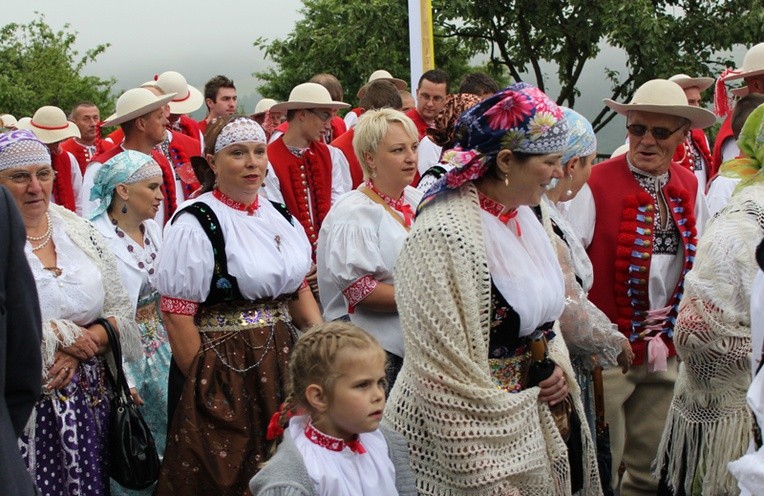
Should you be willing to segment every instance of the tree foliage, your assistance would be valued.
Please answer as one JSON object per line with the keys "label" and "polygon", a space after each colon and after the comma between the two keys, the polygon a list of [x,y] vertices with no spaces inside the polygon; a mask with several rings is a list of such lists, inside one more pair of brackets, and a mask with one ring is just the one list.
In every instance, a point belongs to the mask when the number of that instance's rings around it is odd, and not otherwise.
{"label": "tree foliage", "polygon": [[55,32],[45,21],[44,16],[40,14],[38,18],[26,24],[11,23],[0,28],[0,113],[11,113],[17,117],[30,116],[41,106],[54,105],[68,112],[73,105],[82,100],[88,100],[98,105],[103,115],[108,115],[114,110],[114,99],[110,93],[115,81],[82,74],[84,67],[106,50],[109,44],[102,44],[81,54],[74,48],[77,35],[67,23],[62,30]]}
{"label": "tree foliage", "polygon": [[[546,88],[548,80],[542,69],[542,62],[549,62],[556,66],[560,89],[557,102],[573,107],[580,92],[579,81],[588,61],[597,56],[604,42],[625,51],[627,73],[609,70],[604,74],[611,82],[611,95],[604,95],[620,101],[628,101],[637,87],[649,79],[680,73],[713,76],[734,63],[719,53],[739,44],[750,45],[764,40],[764,0],[567,0],[480,0],[434,0],[435,19],[445,37],[463,40],[471,50],[488,53],[491,64],[504,67],[515,80],[535,79],[534,83],[542,89]],[[595,130],[602,127],[615,115],[604,107],[595,120]]]}
{"label": "tree foliage", "polygon": [[[265,96],[285,100],[293,87],[308,80],[317,73],[331,73],[340,80],[345,90],[345,102],[356,103],[355,91],[363,85],[374,70],[385,69],[396,77],[408,81],[410,77],[407,0],[304,0],[303,17],[286,37],[280,40],[257,39],[254,44],[276,63],[276,68],[254,74],[266,82],[259,89]],[[470,53],[467,47],[455,40],[437,37],[435,41],[436,66],[445,69],[455,81],[468,69],[467,61]]]}

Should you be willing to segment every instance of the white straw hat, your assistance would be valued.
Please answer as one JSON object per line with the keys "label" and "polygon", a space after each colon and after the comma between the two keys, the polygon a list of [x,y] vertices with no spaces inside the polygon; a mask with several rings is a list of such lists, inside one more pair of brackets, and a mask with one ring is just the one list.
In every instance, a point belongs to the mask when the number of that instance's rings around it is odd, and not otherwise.
{"label": "white straw hat", "polygon": [[371,74],[366,83],[359,89],[357,93],[357,97],[360,98],[364,95],[370,83],[376,80],[385,80],[389,81],[395,85],[398,90],[404,90],[407,88],[407,84],[404,80],[397,78],[393,77],[388,71],[384,70],[376,70]]}
{"label": "white straw hat", "polygon": [[710,87],[714,83],[715,79],[708,77],[691,77],[685,74],[678,74],[669,78],[669,80],[674,82],[684,89],[695,87],[702,91]]}
{"label": "white straw hat", "polygon": [[620,114],[625,115],[630,111],[639,111],[678,116],[689,120],[693,129],[710,127],[717,119],[713,113],[705,109],[688,105],[687,99],[683,89],[677,84],[671,81],[663,79],[653,79],[645,83],[637,89],[629,104],[618,103],[610,99],[603,99],[604,104]]}
{"label": "white straw hat", "polygon": [[254,111],[253,115],[257,115],[262,114],[266,112],[278,103],[276,100],[268,98],[262,98],[257,104]]}
{"label": "white straw hat", "polygon": [[628,152],[629,151],[629,147],[628,143],[621,145],[614,150],[610,157],[611,158],[613,158],[624,154]]}
{"label": "white straw hat", "polygon": [[147,82],[141,87],[152,86],[156,87],[166,94],[175,93],[176,96],[169,102],[170,110],[171,114],[187,114],[195,111],[201,107],[204,102],[204,98],[201,91],[189,85],[183,75],[174,71],[167,71],[155,77],[154,81]]}
{"label": "white straw hat", "polygon": [[160,96],[155,95],[153,92],[145,88],[135,88],[127,91],[120,96],[116,104],[116,112],[110,116],[104,121],[103,126],[108,127],[123,123],[144,115],[165,105],[177,94],[171,93]]}
{"label": "white straw hat", "polygon": [[290,94],[288,101],[279,103],[270,108],[274,111],[285,111],[299,109],[339,109],[351,107],[350,105],[342,102],[333,101],[327,89],[320,85],[315,83],[303,83],[293,88]]}
{"label": "white straw hat", "polygon": [[725,76],[722,80],[727,81],[744,78],[761,74],[764,74],[764,43],[759,43],[749,49],[744,58],[743,63],[741,68]]}
{"label": "white straw hat", "polygon": [[62,110],[57,107],[51,106],[43,106],[36,111],[32,118],[28,121],[22,120],[17,123],[17,128],[31,130],[41,142],[48,144],[55,143],[73,137],[81,137],[79,129],[75,124],[67,120],[66,114]]}
{"label": "white straw hat", "polygon": [[4,115],[0,115],[0,121],[2,121],[3,128],[4,127],[8,128],[12,127],[16,127],[18,121],[17,120],[13,115],[9,114],[2,114]]}

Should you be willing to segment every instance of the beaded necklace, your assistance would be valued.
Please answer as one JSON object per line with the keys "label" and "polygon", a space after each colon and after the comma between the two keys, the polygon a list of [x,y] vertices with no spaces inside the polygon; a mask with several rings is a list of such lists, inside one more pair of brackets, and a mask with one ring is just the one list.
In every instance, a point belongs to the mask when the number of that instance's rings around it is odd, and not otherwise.
{"label": "beaded necklace", "polygon": [[36,246],[32,246],[32,252],[37,251],[41,249],[48,244],[52,236],[52,223],[50,218],[50,214],[46,211],[47,228],[45,233],[41,236],[31,236],[27,235],[26,238],[31,244],[38,242],[41,243]]}
{"label": "beaded necklace", "polygon": [[116,219],[109,217],[115,229],[116,235],[126,243],[128,252],[131,254],[140,269],[144,270],[150,275],[154,275],[154,262],[157,256],[155,249],[150,239],[146,234],[144,225],[142,224],[139,226],[143,240],[144,246],[142,247],[129,236],[120,228]]}

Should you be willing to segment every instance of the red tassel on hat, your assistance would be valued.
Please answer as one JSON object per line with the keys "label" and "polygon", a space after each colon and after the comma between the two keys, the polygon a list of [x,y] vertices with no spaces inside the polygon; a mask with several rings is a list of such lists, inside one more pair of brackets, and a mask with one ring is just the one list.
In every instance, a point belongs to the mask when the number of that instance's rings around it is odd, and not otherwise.
{"label": "red tassel on hat", "polygon": [[730,75],[739,73],[738,70],[726,68],[716,81],[715,85],[714,104],[714,113],[720,117],[726,117],[731,112],[731,108],[725,82],[725,78]]}
{"label": "red tassel on hat", "polygon": [[159,76],[160,75],[156,75],[155,73],[154,79],[153,77],[154,81],[157,81]]}

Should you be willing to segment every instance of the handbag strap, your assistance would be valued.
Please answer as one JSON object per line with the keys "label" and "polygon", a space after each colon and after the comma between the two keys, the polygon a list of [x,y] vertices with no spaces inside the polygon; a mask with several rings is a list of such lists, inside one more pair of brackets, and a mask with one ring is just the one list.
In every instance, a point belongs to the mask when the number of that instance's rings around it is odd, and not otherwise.
{"label": "handbag strap", "polygon": [[95,321],[105,328],[107,335],[112,357],[115,365],[116,377],[114,377],[110,367],[106,367],[112,382],[116,392],[126,394],[129,398],[129,388],[123,371],[121,346],[119,338],[115,329],[107,319],[100,318]]}

